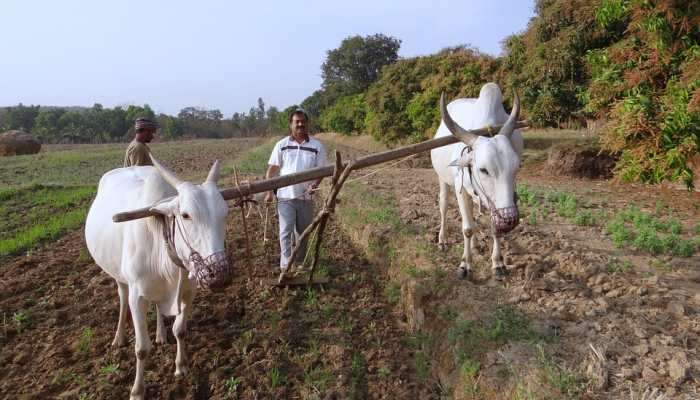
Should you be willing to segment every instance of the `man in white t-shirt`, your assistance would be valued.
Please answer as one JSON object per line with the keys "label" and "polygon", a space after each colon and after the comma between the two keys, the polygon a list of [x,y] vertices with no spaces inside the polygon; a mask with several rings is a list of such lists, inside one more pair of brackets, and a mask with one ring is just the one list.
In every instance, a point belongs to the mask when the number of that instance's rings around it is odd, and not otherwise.
{"label": "man in white t-shirt", "polygon": [[[317,167],[326,166],[328,162],[325,148],[318,140],[309,136],[308,131],[308,116],[303,109],[297,108],[290,113],[289,118],[290,135],[277,142],[269,159],[266,178],[286,175]],[[277,190],[277,208],[280,226],[279,234],[281,251],[280,260],[281,271],[286,272],[290,264],[290,260],[294,238],[299,237],[312,221],[314,216],[311,196],[320,183],[321,179],[284,187]],[[296,262],[301,264],[306,253],[306,240],[300,246]],[[266,196],[266,202],[271,202],[273,198],[273,192],[269,191]]]}

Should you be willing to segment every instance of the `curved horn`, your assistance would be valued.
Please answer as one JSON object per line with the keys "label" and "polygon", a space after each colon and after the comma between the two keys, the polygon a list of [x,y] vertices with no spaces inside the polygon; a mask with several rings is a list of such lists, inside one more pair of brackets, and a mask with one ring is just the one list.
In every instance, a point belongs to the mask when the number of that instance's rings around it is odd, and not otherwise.
{"label": "curved horn", "polygon": [[499,132],[499,134],[502,134],[509,138],[512,134],[515,129],[516,124],[519,116],[520,108],[520,102],[519,97],[517,93],[514,88],[513,92],[514,96],[513,108],[506,122],[502,127]]}
{"label": "curved horn", "polygon": [[216,184],[218,181],[220,176],[219,171],[220,163],[218,159],[217,159],[212,166],[204,183],[211,183],[209,182]]}
{"label": "curved horn", "polygon": [[154,166],[159,172],[162,177],[171,185],[175,188],[180,184],[184,182],[181,180],[171,171],[158,162],[152,154],[150,154],[151,161],[152,161]]}
{"label": "curved horn", "polygon": [[449,131],[461,141],[466,144],[470,144],[476,140],[478,136],[473,133],[468,131],[457,124],[451,117],[446,107],[444,96],[446,95],[442,92],[440,100],[440,107],[441,117]]}

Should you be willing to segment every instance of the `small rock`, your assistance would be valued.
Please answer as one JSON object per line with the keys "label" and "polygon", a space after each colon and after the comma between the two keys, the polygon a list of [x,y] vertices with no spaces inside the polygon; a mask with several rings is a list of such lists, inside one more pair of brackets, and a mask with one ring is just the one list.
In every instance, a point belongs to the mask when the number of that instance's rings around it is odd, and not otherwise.
{"label": "small rock", "polygon": [[645,366],[643,370],[642,371],[642,376],[646,383],[651,383],[659,381],[661,377],[657,372],[648,366]]}
{"label": "small rock", "polygon": [[606,297],[611,298],[615,298],[620,296],[621,292],[621,290],[619,289],[613,289],[615,290],[610,290],[610,291],[606,293]]}
{"label": "small rock", "polygon": [[621,378],[626,379],[631,379],[635,378],[639,375],[639,371],[638,369],[633,367],[631,368],[627,368],[623,367],[622,369],[621,367],[620,374]]}
{"label": "small rock", "polygon": [[642,286],[642,287],[637,288],[636,293],[639,296],[643,296],[647,294],[648,293],[648,289],[647,288]]}
{"label": "small rock", "polygon": [[693,299],[696,304],[700,304],[700,293],[696,293],[693,297]]}
{"label": "small rock", "polygon": [[634,329],[634,334],[639,338],[644,339],[648,338],[648,335],[646,331],[642,328],[638,326],[636,326],[632,329]]}
{"label": "small rock", "polygon": [[637,355],[641,357],[646,355],[649,351],[649,346],[646,344],[642,343],[642,344],[635,346],[632,347],[632,351]]}
{"label": "small rock", "polygon": [[675,354],[673,358],[668,362],[669,374],[674,385],[679,385],[685,380],[688,375],[690,365],[685,354],[680,352]]}
{"label": "small rock", "polygon": [[678,318],[684,317],[685,313],[685,308],[683,304],[679,302],[670,302],[667,306],[667,311],[672,315]]}

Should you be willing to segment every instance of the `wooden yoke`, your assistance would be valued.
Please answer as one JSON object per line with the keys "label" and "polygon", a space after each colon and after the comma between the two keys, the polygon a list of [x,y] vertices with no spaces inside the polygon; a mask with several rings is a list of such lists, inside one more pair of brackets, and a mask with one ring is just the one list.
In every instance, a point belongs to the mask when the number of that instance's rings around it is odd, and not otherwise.
{"label": "wooden yoke", "polygon": [[[332,176],[336,166],[325,166],[311,169],[296,173],[254,182],[239,188],[232,188],[221,190],[221,194],[225,200],[239,199],[255,194],[325,177]],[[386,151],[359,158],[352,163],[352,169],[360,169],[390,161],[459,142],[459,139],[452,135],[450,135]],[[112,217],[114,222],[123,222],[157,215],[148,206],[140,209],[118,213]],[[500,126],[472,130],[468,131],[477,135],[487,136],[494,131],[498,132]],[[515,129],[527,127],[526,123],[521,121],[516,124]],[[343,168],[348,165],[343,164]]]}

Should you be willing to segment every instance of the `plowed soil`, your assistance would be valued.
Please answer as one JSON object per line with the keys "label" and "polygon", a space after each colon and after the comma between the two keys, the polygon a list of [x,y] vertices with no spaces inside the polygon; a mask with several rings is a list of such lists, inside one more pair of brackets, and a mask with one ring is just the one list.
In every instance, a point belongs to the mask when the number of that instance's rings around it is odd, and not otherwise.
{"label": "plowed soil", "polygon": [[[278,250],[274,211],[267,229],[271,241],[263,243],[264,218],[251,214],[249,224],[253,258],[246,260],[240,212],[232,207],[229,216],[228,242],[235,262],[236,279],[224,292],[198,292],[187,335],[190,374],[181,380],[174,377],[175,340],[168,330],[169,344],[153,346],[146,369],[147,398],[157,399],[244,399],[349,398],[422,399],[439,397],[440,372],[436,367],[434,379],[423,379],[415,369],[403,314],[386,299],[384,288],[390,278],[382,265],[371,264],[338,223],[329,225],[322,261],[332,281],[322,287],[283,289],[262,285],[261,280],[272,276]],[[482,305],[508,303],[528,313],[535,326],[558,337],[551,351],[570,366],[579,366],[605,378],[601,385],[592,384],[586,393],[587,398],[630,398],[629,388],[657,388],[669,398],[695,398],[700,390],[700,323],[700,257],[653,257],[645,253],[615,248],[601,227],[578,227],[554,216],[536,226],[523,223],[505,239],[505,255],[510,275],[503,284],[490,282],[490,238],[481,232],[478,237],[475,282],[458,281],[448,274],[440,296],[425,297],[418,306],[426,310],[425,325],[434,329],[444,322],[434,311],[448,302],[469,306],[460,311],[478,313]],[[81,230],[21,257],[3,260],[0,269],[0,311],[3,317],[0,332],[0,398],[63,398],[98,399],[127,398],[134,376],[133,330],[128,327],[129,346],[116,349],[110,347],[118,316],[117,285],[92,262],[86,252]],[[541,165],[520,171],[518,181],[544,188],[569,191],[612,211],[634,204],[643,209],[652,209],[660,201],[669,206],[688,230],[700,221],[700,194],[661,188],[550,176],[541,172]],[[373,189],[398,198],[402,222],[423,229],[426,242],[433,246],[438,228],[437,184],[433,170],[400,165],[360,181]],[[506,362],[525,369],[534,356],[514,345],[488,355],[479,372],[481,386],[499,394],[499,368]],[[460,250],[435,255],[438,268],[451,273],[459,263]],[[458,213],[453,200],[450,210],[449,242],[461,249]],[[618,273],[606,271],[610,257],[624,257],[634,264],[630,270]],[[149,325],[152,340],[155,336],[155,317],[150,311]],[[604,354],[598,363],[591,356],[591,346]],[[363,154],[358,150],[344,149],[349,154]],[[663,261],[663,267],[655,267],[657,258]]]}

